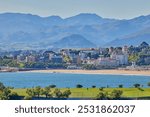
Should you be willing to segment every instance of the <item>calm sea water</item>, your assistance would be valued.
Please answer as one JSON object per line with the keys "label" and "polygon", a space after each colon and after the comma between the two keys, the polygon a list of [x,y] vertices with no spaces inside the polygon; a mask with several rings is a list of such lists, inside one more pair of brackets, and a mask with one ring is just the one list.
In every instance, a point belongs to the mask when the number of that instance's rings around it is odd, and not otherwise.
{"label": "calm sea water", "polygon": [[141,76],[123,75],[102,75],[84,74],[71,74],[53,73],[0,73],[0,82],[4,83],[7,86],[11,86],[17,88],[27,88],[31,87],[38,86],[44,87],[49,85],[54,84],[58,87],[62,88],[69,87],[76,87],[76,84],[80,84],[84,86],[85,87],[90,87],[93,85],[97,86],[98,87],[108,87],[106,86],[113,87],[118,87],[119,84],[121,84],[125,87],[131,87],[134,85],[132,84],[138,83],[144,86],[145,87],[147,87],[147,83],[150,82],[150,76]]}

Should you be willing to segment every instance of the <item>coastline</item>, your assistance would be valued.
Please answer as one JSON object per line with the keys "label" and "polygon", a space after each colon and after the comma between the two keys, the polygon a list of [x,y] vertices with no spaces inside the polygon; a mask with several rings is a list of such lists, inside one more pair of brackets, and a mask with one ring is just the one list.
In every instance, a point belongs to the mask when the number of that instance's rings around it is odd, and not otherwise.
{"label": "coastline", "polygon": [[60,73],[75,74],[96,74],[111,75],[131,75],[146,76],[150,76],[150,70],[144,71],[130,70],[72,70],[58,69],[52,69],[50,70],[37,70],[25,71],[25,72],[40,73]]}

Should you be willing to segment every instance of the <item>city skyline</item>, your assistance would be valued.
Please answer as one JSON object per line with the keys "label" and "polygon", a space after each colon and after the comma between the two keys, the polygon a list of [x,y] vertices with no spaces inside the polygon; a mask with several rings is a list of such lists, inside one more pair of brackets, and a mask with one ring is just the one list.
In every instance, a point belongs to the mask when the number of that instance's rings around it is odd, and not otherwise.
{"label": "city skyline", "polygon": [[43,3],[43,0],[33,0],[9,0],[11,1],[0,0],[0,13],[4,13],[8,12],[15,13],[28,13],[45,17],[53,15],[57,15],[63,18],[65,18],[76,15],[82,13],[94,13],[102,17],[106,18],[125,19],[129,19],[143,15],[149,15],[150,13],[150,6],[149,8],[150,1],[144,0],[125,0],[127,1],[119,0],[110,0],[112,1],[104,0],[85,0],[75,0],[77,1],[65,0],[60,1],[58,0],[45,0]]}

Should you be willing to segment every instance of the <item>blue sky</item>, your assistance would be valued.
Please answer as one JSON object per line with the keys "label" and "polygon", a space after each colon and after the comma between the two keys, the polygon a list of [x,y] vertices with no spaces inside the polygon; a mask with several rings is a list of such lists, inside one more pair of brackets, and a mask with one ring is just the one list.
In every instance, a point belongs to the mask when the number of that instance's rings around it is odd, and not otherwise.
{"label": "blue sky", "polygon": [[103,17],[111,18],[124,19],[128,19],[142,15],[146,15],[150,14],[150,0],[0,0],[0,13],[10,12],[29,13],[38,15],[43,16],[58,15],[64,18],[67,17],[76,15],[80,13],[95,13]]}

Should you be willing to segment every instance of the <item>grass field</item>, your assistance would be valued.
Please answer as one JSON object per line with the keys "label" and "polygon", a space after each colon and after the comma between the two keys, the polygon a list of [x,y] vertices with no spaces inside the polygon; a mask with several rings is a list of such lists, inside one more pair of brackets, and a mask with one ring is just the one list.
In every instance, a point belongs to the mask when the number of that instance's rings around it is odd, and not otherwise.
{"label": "grass field", "polygon": [[[150,88],[142,88],[142,90],[140,90],[137,88],[105,88],[104,91],[108,91],[106,92],[111,93],[114,89],[121,90],[123,91],[123,95],[121,96],[130,98],[143,97],[150,97]],[[87,88],[89,89],[85,88],[70,88],[70,89],[72,93],[70,97],[77,98],[95,98],[100,91],[98,88]],[[26,89],[13,89],[12,92],[16,92],[21,96],[27,96],[26,91]],[[66,90],[66,88],[61,88],[61,92],[62,91]],[[53,89],[50,91],[52,92],[55,90]]]}

